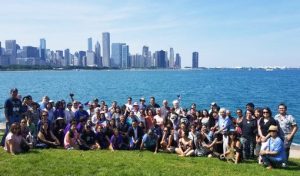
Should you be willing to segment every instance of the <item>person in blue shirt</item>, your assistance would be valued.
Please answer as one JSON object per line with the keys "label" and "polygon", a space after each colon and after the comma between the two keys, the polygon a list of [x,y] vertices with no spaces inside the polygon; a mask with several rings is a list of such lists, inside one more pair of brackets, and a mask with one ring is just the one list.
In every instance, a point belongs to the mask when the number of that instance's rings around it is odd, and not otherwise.
{"label": "person in blue shirt", "polygon": [[74,118],[77,122],[78,123],[82,118],[85,119],[86,122],[88,120],[89,116],[88,112],[85,110],[84,109],[82,104],[79,105],[79,111],[78,109],[75,113],[75,117]]}
{"label": "person in blue shirt", "polygon": [[144,148],[151,151],[154,151],[155,155],[157,153],[158,149],[158,143],[159,145],[158,137],[151,128],[150,130],[149,128],[148,133],[144,134],[140,148],[140,150],[143,150]]}
{"label": "person in blue shirt", "polygon": [[269,133],[271,137],[268,139],[266,143],[267,143],[266,147],[260,151],[260,155],[262,156],[263,164],[268,168],[266,169],[271,169],[274,167],[281,166],[282,164],[285,160],[286,155],[285,154],[284,144],[282,140],[278,135],[278,127],[273,125],[272,124],[269,128]]}

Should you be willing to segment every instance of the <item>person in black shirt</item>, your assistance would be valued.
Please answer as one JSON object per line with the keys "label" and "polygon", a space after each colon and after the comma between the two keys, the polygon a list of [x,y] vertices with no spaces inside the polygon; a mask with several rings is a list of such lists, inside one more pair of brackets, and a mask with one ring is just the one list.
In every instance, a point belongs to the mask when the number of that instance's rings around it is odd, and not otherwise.
{"label": "person in black shirt", "polygon": [[155,102],[155,97],[150,97],[150,103],[147,107],[147,113],[149,109],[150,110],[151,110],[154,117],[156,114],[156,109],[161,107]]}
{"label": "person in black shirt", "polygon": [[239,128],[240,126],[242,133],[240,141],[241,140],[243,150],[242,151],[243,155],[243,159],[247,159],[255,157],[254,156],[255,139],[257,131],[257,120],[252,118],[253,114],[253,111],[251,110],[246,110],[246,117],[242,119],[242,120],[239,124]]}
{"label": "person in black shirt", "polygon": [[94,150],[92,149],[97,149],[96,140],[96,136],[93,130],[92,130],[90,125],[85,125],[85,127],[81,135],[80,134],[80,138],[82,141],[82,145],[83,145],[85,149],[89,149]]}

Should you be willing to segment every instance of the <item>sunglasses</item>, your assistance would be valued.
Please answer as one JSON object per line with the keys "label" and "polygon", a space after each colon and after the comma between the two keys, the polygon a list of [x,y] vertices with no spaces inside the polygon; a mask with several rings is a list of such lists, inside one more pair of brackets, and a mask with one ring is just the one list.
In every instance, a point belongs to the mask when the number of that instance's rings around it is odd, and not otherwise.
{"label": "sunglasses", "polygon": [[265,114],[270,113],[268,112],[262,112]]}

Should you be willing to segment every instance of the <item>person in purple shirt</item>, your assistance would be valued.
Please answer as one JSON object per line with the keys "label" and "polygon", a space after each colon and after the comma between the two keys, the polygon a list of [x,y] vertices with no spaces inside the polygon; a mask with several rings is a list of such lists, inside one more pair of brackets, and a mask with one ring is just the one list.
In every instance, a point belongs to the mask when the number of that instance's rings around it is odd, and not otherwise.
{"label": "person in purple shirt", "polygon": [[55,105],[55,109],[53,113],[54,117],[54,121],[55,120],[59,117],[65,118],[65,111],[63,103],[61,101],[57,101]]}
{"label": "person in purple shirt", "polygon": [[267,169],[271,169],[274,167],[278,167],[282,165],[282,164],[285,160],[286,155],[285,153],[284,144],[280,137],[278,135],[278,127],[273,125],[272,124],[269,128],[269,133],[271,137],[266,141],[267,145],[260,151],[260,156],[262,157],[263,163],[267,168]]}
{"label": "person in purple shirt", "polygon": [[111,145],[110,149],[113,151],[114,150],[126,150],[128,149],[128,145],[127,145],[124,143],[122,135],[120,134],[118,129],[114,129],[113,132],[114,133],[111,137],[110,141]]}
{"label": "person in purple shirt", "polygon": [[80,108],[75,112],[75,117],[74,118],[78,123],[81,118],[85,119],[85,121],[87,121],[89,117],[89,115],[87,111],[85,110],[84,109],[82,104],[81,103],[78,107]]}

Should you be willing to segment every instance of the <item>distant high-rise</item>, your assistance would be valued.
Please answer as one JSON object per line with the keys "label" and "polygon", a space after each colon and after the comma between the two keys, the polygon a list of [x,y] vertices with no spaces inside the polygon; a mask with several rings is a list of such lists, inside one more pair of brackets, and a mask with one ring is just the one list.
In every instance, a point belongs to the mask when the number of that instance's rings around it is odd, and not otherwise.
{"label": "distant high-rise", "polygon": [[112,60],[111,67],[116,67],[120,68],[122,65],[122,46],[127,44],[123,43],[112,43],[112,51],[111,56]]}
{"label": "distant high-rise", "polygon": [[2,51],[1,40],[0,43],[0,57],[2,55]]}
{"label": "distant high-rise", "polygon": [[149,47],[147,46],[143,46],[142,55],[144,62],[144,67],[149,68],[151,67],[151,52],[149,51]]}
{"label": "distant high-rise", "polygon": [[17,48],[16,40],[6,40],[5,42],[5,46],[6,54],[10,56],[9,63],[11,65],[16,64]]}
{"label": "distant high-rise", "polygon": [[24,57],[29,58],[39,58],[39,49],[37,47],[27,46],[23,46]]}
{"label": "distant high-rise", "polygon": [[103,62],[103,67],[110,67],[110,34],[109,32],[106,32],[102,33],[102,41],[103,53],[102,64]]}
{"label": "distant high-rise", "polygon": [[92,46],[93,46],[92,43],[92,38],[88,38],[88,50],[86,51],[93,51]]}
{"label": "distant high-rise", "polygon": [[86,56],[86,66],[93,67],[97,66],[95,62],[95,53],[92,51],[87,51]]}
{"label": "distant high-rise", "polygon": [[39,55],[41,60],[44,61],[46,60],[46,55],[47,57],[46,52],[46,40],[42,38],[41,40],[40,38],[40,40]]}
{"label": "distant high-rise", "polygon": [[129,56],[129,46],[127,45],[122,45],[122,58],[121,56],[122,60],[122,68],[128,68],[130,67]]}
{"label": "distant high-rise", "polygon": [[169,68],[174,68],[174,49],[172,48],[170,48],[170,55],[169,64]]}
{"label": "distant high-rise", "polygon": [[176,54],[175,64],[175,68],[180,69],[181,67],[181,57],[179,53]]}
{"label": "distant high-rise", "polygon": [[64,52],[65,65],[68,66],[72,65],[71,64],[70,50],[71,49],[65,49]]}
{"label": "distant high-rise", "polygon": [[199,59],[199,53],[197,52],[193,52],[192,55],[192,68],[197,68],[200,66],[198,65]]}
{"label": "distant high-rise", "polygon": [[102,63],[101,52],[101,47],[99,42],[97,41],[96,45],[95,46],[95,56],[96,64],[100,67],[102,67]]}
{"label": "distant high-rise", "polygon": [[166,51],[160,50],[162,51],[157,51],[156,53],[157,67],[158,68],[166,68]]}

